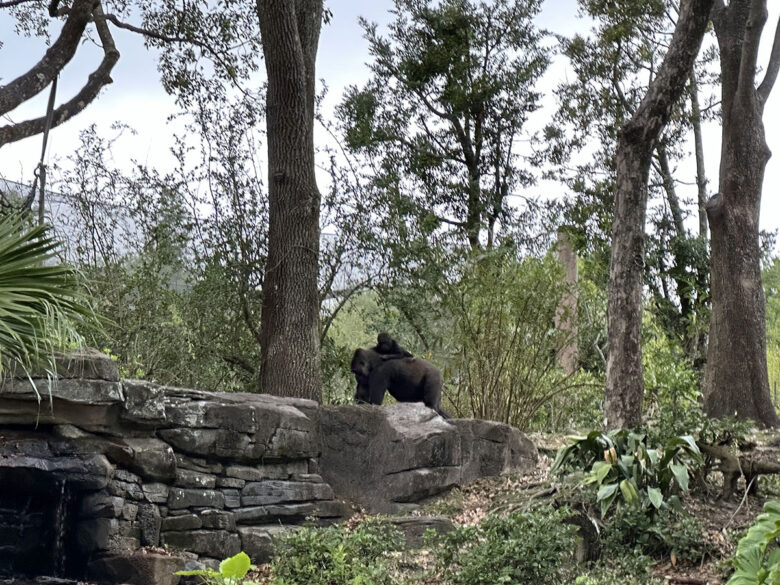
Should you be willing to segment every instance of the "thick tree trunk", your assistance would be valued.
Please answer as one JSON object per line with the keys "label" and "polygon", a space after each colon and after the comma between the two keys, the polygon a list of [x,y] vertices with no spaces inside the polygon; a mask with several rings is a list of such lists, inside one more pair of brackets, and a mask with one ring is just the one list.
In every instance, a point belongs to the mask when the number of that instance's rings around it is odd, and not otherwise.
{"label": "thick tree trunk", "polygon": [[268,253],[263,288],[263,302],[261,322],[261,391],[277,395],[303,397],[317,400],[321,399],[320,353],[318,329],[319,311],[318,275],[319,265],[319,222],[320,194],[316,183],[313,136],[314,108],[315,62],[323,9],[322,0],[256,0],[268,80],[267,98],[269,218]]}
{"label": "thick tree trunk", "polygon": [[681,3],[679,17],[668,52],[645,97],[634,115],[621,131],[617,148],[617,174],[612,237],[608,307],[608,338],[607,381],[605,399],[605,417],[608,428],[634,427],[640,424],[643,384],[641,342],[642,298],[642,281],[644,262],[644,234],[648,176],[652,153],[659,135],[668,121],[674,104],[681,95],[697,54],[708,22],[713,0],[685,0]]}
{"label": "thick tree trunk", "polygon": [[[715,417],[731,415],[752,419],[763,425],[776,426],[780,422],[770,398],[766,356],[765,303],[761,282],[759,236],[759,214],[764,172],[770,153],[766,143],[762,117],[764,104],[773,84],[772,71],[776,72],[776,64],[770,63],[766,80],[757,90],[755,84],[758,45],[766,19],[766,0],[732,0],[727,7],[721,6],[712,14],[721,54],[723,98],[723,122],[719,193],[708,202],[707,209],[711,233],[711,285],[712,309],[705,381],[705,407],[708,414]],[[780,56],[773,50],[772,59],[777,60]]]}

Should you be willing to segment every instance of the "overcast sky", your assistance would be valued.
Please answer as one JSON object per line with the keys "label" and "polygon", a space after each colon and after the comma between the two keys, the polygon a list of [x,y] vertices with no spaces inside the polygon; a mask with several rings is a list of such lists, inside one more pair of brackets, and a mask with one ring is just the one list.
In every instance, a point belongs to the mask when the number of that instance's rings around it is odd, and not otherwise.
{"label": "overcast sky", "polygon": [[[102,135],[111,136],[110,125],[117,120],[137,129],[138,136],[123,138],[114,151],[115,162],[120,166],[128,165],[132,159],[166,170],[173,162],[168,151],[173,130],[167,123],[167,117],[177,111],[172,99],[160,87],[154,54],[147,51],[138,37],[122,30],[115,32],[116,43],[122,55],[112,75],[114,83],[105,88],[96,102],[72,120],[52,131],[49,142],[48,159],[63,158],[77,146],[79,132],[94,123]],[[338,102],[345,87],[351,84],[361,85],[367,78],[368,47],[357,21],[359,15],[380,23],[387,22],[392,0],[325,0],[333,14],[332,22],[322,28],[317,63],[317,78],[324,78],[329,88],[326,109]],[[776,87],[766,108],[764,117],[769,148],[776,154],[768,163],[762,203],[761,227],[770,230],[780,229],[780,109],[780,87]],[[43,51],[41,40],[16,37],[12,19],[0,11],[0,39],[4,44],[0,51],[0,85],[25,71],[39,59]],[[6,179],[29,182],[40,155],[41,137],[37,136],[0,148],[0,176]],[[590,24],[576,17],[576,0],[547,0],[537,22],[539,27],[569,36],[577,32],[587,33]],[[88,45],[83,45],[60,79],[58,90],[59,102],[73,95],[100,59],[101,53]],[[705,152],[709,179],[716,184],[720,142],[720,128],[712,126],[705,130]],[[47,90],[0,121],[0,125],[44,115],[48,94]],[[759,62],[765,65],[780,10],[780,1],[772,0],[769,9],[770,13],[761,48],[763,59]],[[559,58],[544,77],[541,90],[548,91],[568,73],[565,62]],[[531,124],[540,128],[551,114],[554,100],[546,99],[547,107],[534,114]],[[680,177],[687,184],[679,187],[685,197],[695,198],[693,168],[690,164],[690,176]],[[538,187],[537,192],[557,188],[546,184]]]}

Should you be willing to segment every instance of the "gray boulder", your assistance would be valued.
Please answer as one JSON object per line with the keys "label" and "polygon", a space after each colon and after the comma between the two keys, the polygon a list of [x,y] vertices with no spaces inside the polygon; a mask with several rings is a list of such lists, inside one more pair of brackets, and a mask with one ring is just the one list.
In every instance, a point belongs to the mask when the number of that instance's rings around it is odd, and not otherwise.
{"label": "gray boulder", "polygon": [[445,420],[420,403],[398,403],[386,407],[354,406],[322,407],[318,418],[321,454],[319,468],[324,479],[338,496],[358,503],[372,512],[391,513],[408,510],[424,500],[480,476],[528,471],[535,467],[538,457],[535,447],[520,431],[504,424],[475,420]]}

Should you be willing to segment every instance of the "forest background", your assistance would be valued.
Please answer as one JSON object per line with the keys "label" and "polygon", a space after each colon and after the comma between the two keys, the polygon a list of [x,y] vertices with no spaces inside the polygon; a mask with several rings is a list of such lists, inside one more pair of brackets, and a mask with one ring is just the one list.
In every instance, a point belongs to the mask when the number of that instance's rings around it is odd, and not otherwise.
{"label": "forest background", "polygon": [[[674,3],[627,3],[625,12],[599,2],[580,2],[581,20],[574,2],[494,3],[493,14],[514,10],[509,18],[485,25],[486,8],[471,14],[484,37],[463,38],[455,1],[442,4],[454,11],[437,22],[412,21],[443,44],[430,43],[424,35],[404,40],[404,20],[425,2],[398,2],[399,20],[387,14],[388,6],[373,4],[364,27],[357,25],[350,3],[328,5],[318,60],[318,182],[323,195],[319,293],[323,401],[349,402],[354,388],[347,366],[353,348],[372,344],[377,330],[391,330],[402,344],[445,369],[446,400],[457,415],[499,419],[527,429],[598,425],[601,417],[606,359],[606,295],[616,134],[653,77],[674,24]],[[251,56],[257,45],[242,44],[232,73],[173,44],[146,51],[139,37],[118,31],[123,56],[101,98],[49,138],[49,208],[70,260],[79,267],[95,310],[110,320],[83,333],[89,343],[115,355],[125,374],[171,384],[225,390],[257,390],[262,343],[259,329],[267,235],[267,211],[261,74]],[[684,413],[697,402],[704,365],[709,310],[706,223],[702,224],[693,147],[695,119],[701,120],[707,167],[706,196],[714,195],[719,144],[717,62],[710,37],[697,63],[698,114],[688,92],[658,150],[651,175],[643,320],[646,410]],[[474,40],[494,43],[500,58],[485,65],[491,74],[460,95],[443,92],[439,99],[456,109],[490,108],[491,123],[480,162],[470,169],[455,133],[434,111],[406,126],[420,105],[414,92],[388,92],[402,73],[437,92],[437,68],[456,68]],[[578,369],[562,372],[554,358],[568,335],[554,326],[561,299],[571,293],[551,252],[558,229],[564,225],[580,255],[577,315]],[[780,370],[780,266],[773,256],[778,202],[769,189],[762,200],[762,219],[770,388],[776,389]],[[5,179],[27,183],[40,148],[40,136],[4,148],[0,171]],[[383,37],[431,59],[432,72],[394,69],[393,55],[383,51]],[[2,55],[37,57],[28,46],[40,39],[3,35]],[[41,95],[10,115],[10,122],[43,112],[47,96]],[[39,32],[23,14],[19,21],[3,15],[2,27]],[[64,74],[59,91],[75,88],[90,66],[75,64],[72,87]],[[4,60],[6,80],[30,66],[24,59]],[[765,118],[770,149],[778,109],[769,101]],[[461,197],[476,180],[476,207]],[[355,49],[355,38],[364,33],[372,51]],[[771,186],[778,165],[770,159],[766,184]],[[24,188],[8,182],[7,193],[24,197]],[[768,56],[770,35],[765,35],[761,53]],[[777,21],[777,6],[770,6],[770,23]],[[490,37],[494,30],[506,30],[506,38]],[[153,72],[158,56],[162,85]]]}

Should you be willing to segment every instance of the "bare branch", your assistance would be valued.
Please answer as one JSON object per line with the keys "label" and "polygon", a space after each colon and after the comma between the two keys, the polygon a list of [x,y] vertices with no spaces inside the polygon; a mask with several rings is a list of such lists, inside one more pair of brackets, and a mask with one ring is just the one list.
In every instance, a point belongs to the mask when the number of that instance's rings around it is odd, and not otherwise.
{"label": "bare branch", "polygon": [[39,0],[9,0],[5,1],[0,1],[0,8],[12,7],[15,6],[30,2],[36,2]]}
{"label": "bare branch", "polygon": [[[102,8],[98,2],[93,11],[95,24],[100,38],[103,45],[104,57],[97,69],[91,74],[82,89],[70,100],[56,109],[53,115],[51,127],[57,127],[82,111],[95,99],[103,87],[112,82],[110,74],[120,56],[103,16]],[[0,146],[43,132],[46,125],[46,116],[11,125],[0,127]]]}
{"label": "bare branch", "polygon": [[[210,54],[213,59],[228,72],[232,68],[211,46],[204,42],[197,39],[166,35],[152,30],[139,27],[123,22],[116,16],[112,14],[107,14],[105,18],[119,28],[156,40],[167,43],[184,44],[188,44],[196,46]],[[239,87],[244,94],[248,95],[243,89]]]}
{"label": "bare branch", "polygon": [[68,17],[58,38],[46,52],[44,56],[38,63],[25,73],[4,86],[0,86],[0,115],[7,113],[37,94],[50,84],[53,79],[73,57],[92,13],[93,7],[97,4],[96,0],[75,0],[69,12]]}
{"label": "bare branch", "polygon": [[772,50],[764,79],[758,89],[758,94],[762,104],[766,103],[771,92],[780,70],[780,17],[776,26]]}

